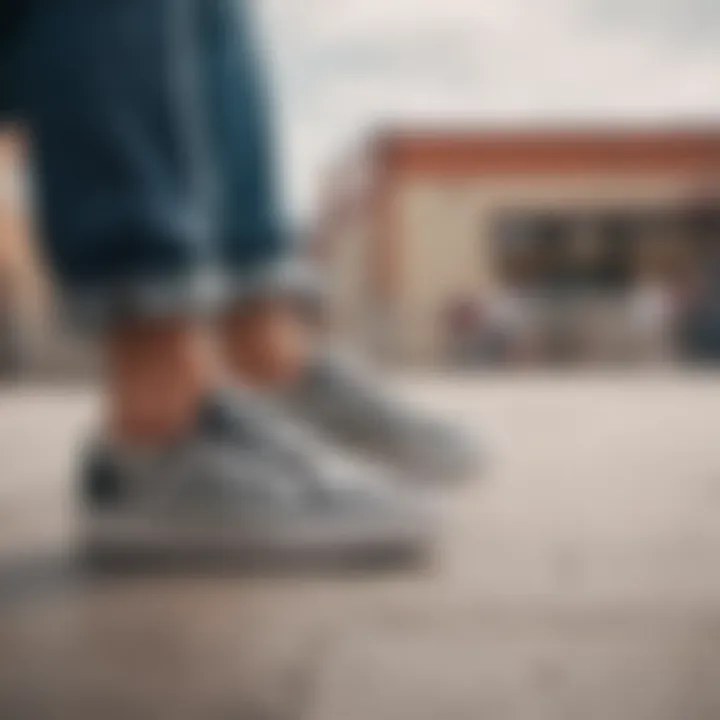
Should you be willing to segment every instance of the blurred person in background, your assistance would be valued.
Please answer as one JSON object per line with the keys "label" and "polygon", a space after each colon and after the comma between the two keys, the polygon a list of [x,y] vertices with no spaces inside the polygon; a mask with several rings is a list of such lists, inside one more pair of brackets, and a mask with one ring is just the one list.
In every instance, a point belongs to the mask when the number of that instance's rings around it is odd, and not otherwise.
{"label": "blurred person in background", "polygon": [[532,305],[531,298],[523,293],[521,288],[511,280],[496,288],[485,297],[486,336],[493,350],[493,355],[497,362],[521,366],[532,362],[536,357],[535,349],[537,345],[537,325],[531,311]]}
{"label": "blurred person in background", "polygon": [[[104,355],[105,420],[87,454],[82,478],[92,550],[149,551],[184,548],[299,550],[413,549],[424,546],[433,535],[421,494],[398,480],[451,477],[474,466],[475,448],[460,431],[405,407],[349,364],[316,349],[297,311],[297,300],[317,292],[317,283],[292,256],[275,196],[267,94],[247,1],[227,0],[0,0],[0,107],[25,123],[29,133],[44,248],[68,313],[77,327],[95,332]],[[365,452],[374,462],[358,459],[341,445]]]}
{"label": "blurred person in background", "polygon": [[672,289],[658,277],[649,274],[640,277],[632,289],[629,300],[629,311],[633,340],[635,360],[654,362],[671,359],[676,319],[676,309]]}
{"label": "blurred person in background", "polygon": [[473,367],[486,360],[483,344],[483,309],[479,304],[474,302],[472,297],[462,296],[450,303],[444,315],[443,324],[445,329],[448,352],[448,358],[455,367],[462,368]]}

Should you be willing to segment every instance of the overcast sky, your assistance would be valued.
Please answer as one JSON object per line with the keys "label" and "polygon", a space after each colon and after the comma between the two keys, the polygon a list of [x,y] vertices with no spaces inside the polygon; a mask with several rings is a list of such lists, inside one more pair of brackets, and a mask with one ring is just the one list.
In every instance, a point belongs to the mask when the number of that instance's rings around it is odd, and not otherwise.
{"label": "overcast sky", "polygon": [[464,124],[517,122],[704,122],[720,117],[720,2],[716,0],[260,0],[278,92],[288,204],[296,218],[311,215],[323,170],[382,122]]}

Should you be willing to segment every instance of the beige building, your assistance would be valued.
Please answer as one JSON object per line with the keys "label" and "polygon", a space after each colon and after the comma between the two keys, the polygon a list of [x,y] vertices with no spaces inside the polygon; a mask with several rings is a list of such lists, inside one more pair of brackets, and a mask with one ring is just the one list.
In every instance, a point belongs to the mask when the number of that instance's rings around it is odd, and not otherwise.
{"label": "beige building", "polygon": [[330,278],[329,319],[334,331],[347,340],[403,363],[440,363],[448,356],[447,317],[454,304],[469,298],[489,298],[505,287],[536,294],[559,285],[582,287],[610,296],[620,287],[631,288],[652,270],[665,278],[690,272],[689,258],[700,259],[699,247],[713,221],[720,182],[720,131],[632,131],[587,132],[391,132],[376,136],[359,159],[355,158],[333,177],[332,190],[321,226],[321,257]]}

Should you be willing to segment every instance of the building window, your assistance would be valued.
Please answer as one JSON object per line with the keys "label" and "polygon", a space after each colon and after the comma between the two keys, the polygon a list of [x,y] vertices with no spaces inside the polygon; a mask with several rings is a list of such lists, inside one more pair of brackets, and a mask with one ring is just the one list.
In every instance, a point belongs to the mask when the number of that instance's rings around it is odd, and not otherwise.
{"label": "building window", "polygon": [[635,273],[635,260],[638,246],[648,234],[648,220],[642,213],[620,212],[568,212],[520,211],[505,213],[497,220],[493,237],[493,246],[501,280],[539,294],[566,291],[619,291],[629,286]]}

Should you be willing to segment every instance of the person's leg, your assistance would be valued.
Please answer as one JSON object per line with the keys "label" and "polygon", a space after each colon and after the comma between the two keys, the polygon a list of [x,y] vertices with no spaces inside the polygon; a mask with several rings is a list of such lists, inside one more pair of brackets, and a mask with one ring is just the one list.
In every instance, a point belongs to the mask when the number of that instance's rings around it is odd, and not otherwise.
{"label": "person's leg", "polygon": [[121,327],[109,334],[104,346],[104,359],[106,371],[107,415],[108,432],[113,439],[136,446],[153,444],[185,435],[192,431],[200,404],[218,381],[211,350],[201,329],[192,326],[184,319],[163,321],[137,321]]}
{"label": "person's leg", "polygon": [[41,210],[41,233],[49,263],[61,288],[64,306],[75,322],[100,332],[105,351],[111,431],[128,439],[153,441],[180,432],[190,421],[194,405],[212,378],[203,353],[203,340],[195,318],[210,307],[216,291],[211,243],[211,190],[199,99],[193,16],[195,0],[39,0],[31,17],[23,104],[30,128]]}
{"label": "person's leg", "polygon": [[256,34],[257,29],[247,0],[214,0],[203,5],[200,27],[203,44],[204,74],[212,137],[219,166],[221,213],[220,234],[223,259],[229,274],[230,305],[220,324],[220,337],[228,363],[239,379],[255,385],[270,386],[289,381],[302,372],[309,349],[307,333],[290,298],[309,289],[309,275],[295,259],[293,249],[283,222],[276,179],[276,162],[269,88]]}
{"label": "person's leg", "polygon": [[317,352],[310,332],[297,309],[296,300],[314,289],[299,262],[293,261],[292,249],[282,229],[272,174],[274,160],[267,92],[252,34],[246,1],[218,0],[206,4],[202,26],[208,105],[222,188],[222,250],[231,278],[230,290],[234,300],[219,326],[226,361],[237,380],[293,399],[286,408],[332,432],[335,439],[360,441],[353,444],[409,468],[415,476],[419,470],[434,477],[460,474],[475,465],[475,444],[455,429],[408,408],[348,364]]}
{"label": "person's leg", "polygon": [[248,383],[257,388],[271,391],[290,386],[299,381],[305,370],[311,351],[311,338],[293,303],[283,298],[262,297],[252,301],[246,301],[236,306],[222,318],[220,335],[224,357],[231,371],[238,381]]}
{"label": "person's leg", "polygon": [[[50,262],[77,322],[96,326],[102,334],[106,360],[109,425],[88,448],[81,477],[85,538],[90,552],[134,554],[264,551],[414,549],[430,535],[422,508],[403,501],[403,492],[381,476],[372,484],[366,468],[328,458],[322,445],[300,433],[295,423],[274,414],[251,393],[209,392],[218,380],[199,318],[214,298],[207,288],[215,237],[210,226],[212,183],[203,145],[209,131],[200,124],[205,101],[194,82],[203,82],[193,40],[202,9],[220,0],[39,0],[27,77],[27,114],[31,123],[44,213],[44,238]],[[257,205],[250,185],[244,217]],[[245,40],[238,32],[226,41],[242,47]],[[258,248],[269,249],[273,241],[265,234]],[[251,226],[263,226],[262,213],[256,212]],[[239,157],[238,166],[255,162]]]}
{"label": "person's leg", "polygon": [[200,38],[202,59],[202,81],[205,103],[208,110],[208,128],[218,166],[219,179],[218,196],[220,207],[218,231],[223,261],[232,281],[231,291],[239,298],[252,294],[255,285],[273,277],[279,277],[291,250],[281,215],[272,120],[270,88],[257,36],[257,28],[249,0],[211,0],[198,6],[198,34]]}

